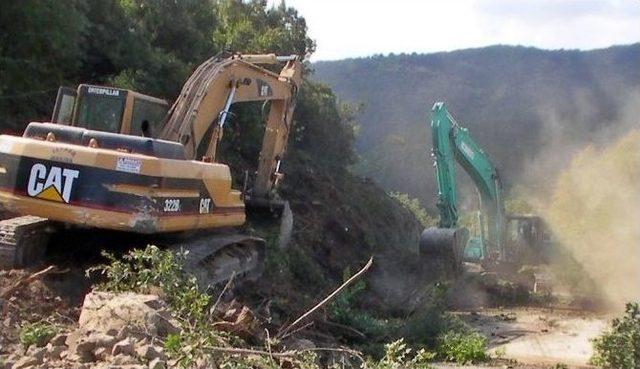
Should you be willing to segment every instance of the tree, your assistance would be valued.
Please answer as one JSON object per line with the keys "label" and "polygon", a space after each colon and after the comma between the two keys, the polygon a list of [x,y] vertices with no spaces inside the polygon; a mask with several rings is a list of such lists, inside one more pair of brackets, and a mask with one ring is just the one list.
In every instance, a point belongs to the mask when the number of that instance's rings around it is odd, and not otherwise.
{"label": "tree", "polygon": [[62,2],[55,0],[8,0],[2,2],[0,14],[0,70],[2,74],[0,78],[0,118],[3,130],[16,130],[24,121],[49,115],[57,86],[73,78],[74,73],[83,62],[83,48],[84,32],[87,26],[87,20],[83,13],[84,7],[80,1],[74,0]]}

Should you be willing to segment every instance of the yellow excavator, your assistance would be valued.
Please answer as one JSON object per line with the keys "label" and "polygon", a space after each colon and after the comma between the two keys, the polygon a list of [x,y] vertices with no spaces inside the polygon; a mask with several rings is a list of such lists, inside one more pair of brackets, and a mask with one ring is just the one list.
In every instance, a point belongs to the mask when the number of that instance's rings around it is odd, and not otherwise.
{"label": "yellow excavator", "polygon": [[[208,229],[203,236],[173,245],[189,251],[187,265],[209,284],[221,283],[233,273],[250,276],[260,272],[264,256],[264,240],[237,232],[245,222],[247,206],[265,207],[278,212],[289,212],[287,203],[277,195],[277,186],[282,177],[280,163],[284,155],[301,78],[301,63],[298,56],[254,55],[235,54],[214,57],[201,64],[188,79],[171,108],[166,101],[128,90],[82,84],[76,89],[60,88],[50,123],[30,122],[22,136],[0,135],[0,203],[2,210],[18,216],[0,222],[0,267],[11,268],[27,265],[42,253],[46,242],[44,227],[57,224],[148,234],[171,234]],[[255,179],[246,182],[242,191],[233,189],[230,168],[216,161],[217,149],[233,103],[266,101],[270,105]],[[283,65],[277,74],[261,65]]]}

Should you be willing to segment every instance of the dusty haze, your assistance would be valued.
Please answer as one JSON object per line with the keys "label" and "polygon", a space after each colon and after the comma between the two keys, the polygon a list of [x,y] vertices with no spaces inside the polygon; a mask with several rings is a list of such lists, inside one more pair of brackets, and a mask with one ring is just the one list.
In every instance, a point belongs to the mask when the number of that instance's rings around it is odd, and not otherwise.
{"label": "dusty haze", "polygon": [[555,234],[578,262],[582,265],[611,302],[618,306],[628,301],[640,299],[640,129],[632,129],[627,134],[603,148],[588,146],[574,155],[567,169],[561,172],[557,180],[551,199],[544,213]]}

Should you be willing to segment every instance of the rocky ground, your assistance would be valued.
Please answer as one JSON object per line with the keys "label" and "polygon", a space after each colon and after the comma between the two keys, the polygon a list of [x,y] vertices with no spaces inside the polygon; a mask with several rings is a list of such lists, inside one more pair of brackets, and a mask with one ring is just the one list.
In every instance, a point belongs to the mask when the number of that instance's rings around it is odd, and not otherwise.
{"label": "rocky ground", "polygon": [[[166,357],[161,339],[169,333],[177,331],[177,324],[168,312],[166,305],[157,295],[139,295],[128,293],[115,295],[110,293],[94,292],[87,294],[78,315],[76,309],[67,308],[65,317],[59,311],[65,311],[65,304],[58,298],[53,299],[62,310],[57,310],[51,304],[31,305],[35,308],[48,309],[48,314],[42,314],[49,323],[54,323],[57,332],[41,343],[35,343],[25,347],[22,337],[18,337],[18,331],[16,311],[25,307],[16,304],[23,292],[17,292],[5,301],[4,312],[5,320],[3,328],[1,353],[5,367],[15,369],[40,368],[86,368],[93,367],[116,368],[146,368],[161,369],[167,366]],[[49,289],[38,282],[27,288],[36,296]],[[21,313],[21,318],[30,318]],[[72,319],[78,316],[77,322]]]}
{"label": "rocky ground", "polygon": [[[146,295],[127,293],[89,292],[78,307],[71,301],[55,295],[55,289],[40,279],[29,279],[33,275],[25,271],[2,272],[2,333],[0,337],[0,362],[8,369],[65,368],[101,368],[158,369],[175,366],[175,362],[169,361],[164,348],[164,340],[168,334],[177,332],[179,325],[172,317],[165,302],[158,295],[150,294]],[[435,364],[435,368],[517,368],[526,369],[559,368],[562,363],[568,368],[589,368],[588,360],[591,355],[590,339],[598,335],[606,327],[609,316],[564,308],[539,308],[526,308],[476,309],[456,312],[457,315],[488,338],[490,351],[495,359],[489,363],[477,366],[454,366],[446,363]],[[219,305],[220,314],[224,318],[215,328],[245,337],[257,334],[256,321],[251,310],[233,301]],[[18,335],[20,326],[26,322],[44,318],[59,329],[41,345],[35,344],[25,347]],[[299,340],[305,347],[314,347],[313,341]],[[57,278],[54,270],[48,279]]]}
{"label": "rocky ground", "polygon": [[[55,325],[57,332],[48,337],[41,343],[32,344],[27,347],[18,335],[18,325],[5,326],[2,335],[2,345],[0,349],[0,357],[5,369],[66,368],[159,369],[176,366],[176,362],[168,359],[165,353],[164,343],[169,334],[178,333],[180,324],[172,316],[165,302],[157,295],[148,295],[129,293],[113,293],[92,291],[85,296],[77,322],[70,320],[60,321]],[[243,336],[256,334],[256,320],[248,308],[233,301],[229,303],[222,303],[217,306],[223,318],[213,329]],[[7,303],[12,304],[11,297]],[[196,367],[207,367],[203,364]]]}

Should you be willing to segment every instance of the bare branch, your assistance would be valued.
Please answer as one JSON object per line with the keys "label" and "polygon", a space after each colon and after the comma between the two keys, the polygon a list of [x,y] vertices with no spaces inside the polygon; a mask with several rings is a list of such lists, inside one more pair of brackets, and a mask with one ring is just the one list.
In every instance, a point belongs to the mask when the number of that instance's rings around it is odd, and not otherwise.
{"label": "bare branch", "polygon": [[278,334],[278,337],[281,338],[286,337],[292,329],[302,322],[331,300],[344,289],[352,283],[359,278],[370,268],[373,263],[373,257],[371,257],[365,266],[335,290],[319,303],[311,309],[302,315]]}
{"label": "bare branch", "polygon": [[11,286],[0,292],[0,298],[4,298],[18,289],[22,286],[30,283],[44,276],[45,275],[55,271],[56,267],[52,265],[44,269],[25,277],[20,279]]}

